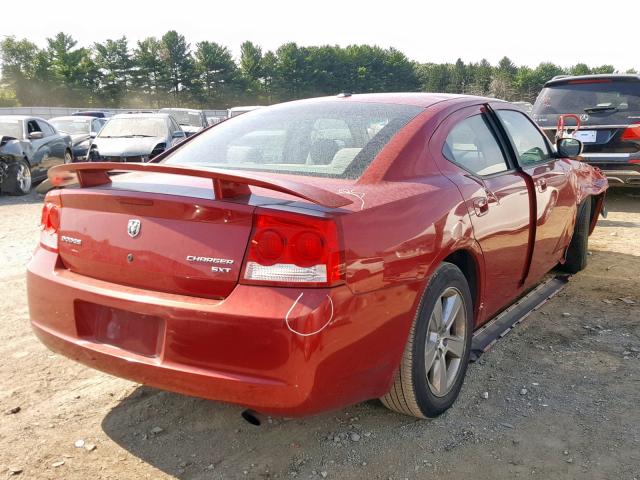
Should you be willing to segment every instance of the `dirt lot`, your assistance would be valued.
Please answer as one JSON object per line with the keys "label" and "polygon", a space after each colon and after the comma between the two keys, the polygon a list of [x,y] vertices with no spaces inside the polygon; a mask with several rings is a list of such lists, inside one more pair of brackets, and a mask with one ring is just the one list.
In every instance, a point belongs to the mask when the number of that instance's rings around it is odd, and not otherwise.
{"label": "dirt lot", "polygon": [[[588,269],[573,278],[565,290],[531,316],[470,368],[460,399],[450,411],[436,420],[419,421],[386,411],[377,400],[309,419],[268,419],[258,428],[240,419],[240,408],[159,391],[93,371],[47,351],[30,332],[25,294],[24,268],[36,243],[41,202],[35,195],[22,198],[0,197],[0,289],[3,298],[0,355],[0,477],[21,470],[17,478],[112,479],[308,478],[367,479],[442,478],[639,479],[640,467],[640,192],[611,194],[608,220],[601,219],[591,242]],[[79,449],[73,444],[80,439],[86,443]]]}

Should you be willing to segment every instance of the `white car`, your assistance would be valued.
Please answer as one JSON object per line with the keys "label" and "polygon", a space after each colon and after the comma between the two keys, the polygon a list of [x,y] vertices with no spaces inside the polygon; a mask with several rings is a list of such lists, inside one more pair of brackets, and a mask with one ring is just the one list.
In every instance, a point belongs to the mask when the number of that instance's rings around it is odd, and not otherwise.
{"label": "white car", "polygon": [[257,109],[264,108],[263,106],[237,106],[239,107],[235,107],[228,109],[228,111],[227,118],[231,118],[240,115]]}

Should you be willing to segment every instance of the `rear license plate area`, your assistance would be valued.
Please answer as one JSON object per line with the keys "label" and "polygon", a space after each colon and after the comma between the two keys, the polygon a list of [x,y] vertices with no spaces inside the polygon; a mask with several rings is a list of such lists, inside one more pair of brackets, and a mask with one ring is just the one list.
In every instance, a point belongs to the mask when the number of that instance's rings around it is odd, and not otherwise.
{"label": "rear license plate area", "polygon": [[597,131],[593,130],[578,130],[573,133],[573,137],[578,140],[584,143],[595,143],[597,136]]}
{"label": "rear license plate area", "polygon": [[78,300],[74,304],[75,319],[78,336],[84,340],[113,346],[140,355],[148,357],[156,357],[160,355],[164,333],[164,320],[161,318],[106,306]]}

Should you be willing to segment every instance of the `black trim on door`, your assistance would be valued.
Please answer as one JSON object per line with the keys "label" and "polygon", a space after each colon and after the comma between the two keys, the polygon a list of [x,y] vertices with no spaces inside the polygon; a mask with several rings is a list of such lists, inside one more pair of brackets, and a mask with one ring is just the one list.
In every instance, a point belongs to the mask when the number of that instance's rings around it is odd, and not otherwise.
{"label": "black trim on door", "polygon": [[[488,114],[494,121],[502,139],[508,147],[509,155],[517,171],[522,174],[526,184],[529,195],[529,233],[527,253],[527,259],[520,283],[521,287],[524,284],[530,272],[535,247],[537,228],[537,194],[534,181],[531,175],[524,170],[518,159],[518,155],[509,135],[494,109],[488,104],[485,105]],[[546,142],[548,148],[548,141],[544,135]]]}

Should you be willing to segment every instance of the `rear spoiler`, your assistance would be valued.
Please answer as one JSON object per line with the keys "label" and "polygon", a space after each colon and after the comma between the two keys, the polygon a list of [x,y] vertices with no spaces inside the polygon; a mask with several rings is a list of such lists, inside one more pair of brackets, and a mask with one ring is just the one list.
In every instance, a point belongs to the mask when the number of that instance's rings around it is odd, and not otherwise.
{"label": "rear spoiler", "polygon": [[353,203],[353,201],[330,191],[305,183],[282,179],[275,179],[250,172],[214,169],[201,169],[161,164],[143,163],[91,162],[60,165],[50,168],[47,174],[52,188],[78,184],[83,188],[111,184],[109,172],[130,172],[134,171],[160,173],[210,179],[213,181],[213,188],[216,198],[220,199],[229,198],[250,194],[249,186],[264,188],[288,194],[325,207],[334,208],[342,207]]}

